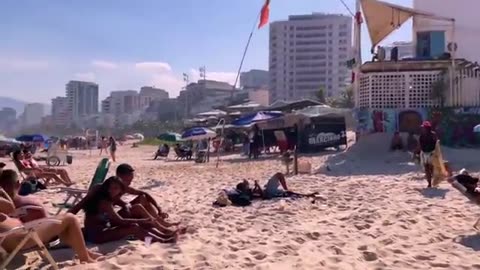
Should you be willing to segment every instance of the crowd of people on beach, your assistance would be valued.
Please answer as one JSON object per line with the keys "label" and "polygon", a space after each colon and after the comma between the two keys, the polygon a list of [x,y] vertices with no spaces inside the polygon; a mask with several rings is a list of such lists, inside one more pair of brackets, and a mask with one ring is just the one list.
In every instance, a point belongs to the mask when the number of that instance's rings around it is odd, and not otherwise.
{"label": "crowd of people on beach", "polygon": [[[28,222],[45,218],[50,218],[60,221],[39,229],[38,234],[42,241],[46,243],[57,238],[72,248],[82,262],[91,262],[100,255],[92,252],[86,248],[86,241],[95,244],[100,244],[125,239],[134,239],[152,242],[175,243],[179,235],[186,232],[186,227],[182,227],[179,222],[169,222],[167,213],[163,212],[154,198],[147,193],[136,189],[130,186],[134,178],[134,168],[128,164],[120,164],[116,170],[116,175],[108,178],[103,183],[93,187],[83,199],[69,210],[67,214],[52,217],[48,215],[46,209],[33,196],[22,196],[18,194],[21,186],[19,175],[13,170],[4,170],[0,171],[0,231],[7,231]],[[14,235],[5,239],[2,246],[7,252],[13,251],[19,242],[20,236]],[[83,210],[85,214],[83,229],[75,216],[75,215]],[[136,196],[132,201],[126,202],[121,198],[127,194]],[[25,214],[16,218],[15,211],[26,207]],[[30,248],[34,243],[28,243],[24,248]],[[115,206],[121,207],[119,211],[115,211]]]}

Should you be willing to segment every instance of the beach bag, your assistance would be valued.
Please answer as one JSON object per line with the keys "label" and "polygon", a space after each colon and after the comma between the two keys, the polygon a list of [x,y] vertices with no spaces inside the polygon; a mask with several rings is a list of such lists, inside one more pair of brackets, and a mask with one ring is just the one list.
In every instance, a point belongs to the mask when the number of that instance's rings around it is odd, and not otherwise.
{"label": "beach bag", "polygon": [[35,193],[36,192],[41,190],[46,189],[46,186],[41,183],[36,179],[30,179],[23,181],[20,186],[20,188],[18,194],[22,196],[24,196]]}

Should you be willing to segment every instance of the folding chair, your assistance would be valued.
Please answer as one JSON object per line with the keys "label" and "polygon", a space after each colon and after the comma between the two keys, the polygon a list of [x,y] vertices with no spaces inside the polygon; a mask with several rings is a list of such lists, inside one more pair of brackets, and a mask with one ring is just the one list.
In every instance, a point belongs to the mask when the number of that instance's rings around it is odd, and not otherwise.
{"label": "folding chair", "polygon": [[[63,210],[61,209],[66,209],[70,208],[81,200],[88,192],[92,187],[103,182],[107,176],[110,165],[109,158],[103,158],[99,163],[97,167],[89,187],[86,189],[80,189],[64,187],[60,187],[60,191],[68,194],[63,203],[57,204],[53,205],[59,208],[56,214],[57,215]],[[69,202],[71,198],[74,201]]]}
{"label": "folding chair", "polygon": [[[60,224],[61,222],[60,220],[46,218],[44,219],[37,220],[26,223],[21,226],[16,227],[6,232],[0,234],[0,253],[3,259],[0,265],[0,269],[5,269],[6,267],[12,260],[16,255],[26,253],[33,251],[36,251],[42,258],[47,260],[51,265],[54,270],[59,269],[55,261],[49,252],[37,233],[37,229],[41,226],[52,224]],[[24,234],[24,236],[13,251],[9,253],[1,247],[4,240],[10,236],[17,235],[20,234]],[[36,244],[36,248],[29,249],[25,250],[21,250],[29,240],[33,240]]]}

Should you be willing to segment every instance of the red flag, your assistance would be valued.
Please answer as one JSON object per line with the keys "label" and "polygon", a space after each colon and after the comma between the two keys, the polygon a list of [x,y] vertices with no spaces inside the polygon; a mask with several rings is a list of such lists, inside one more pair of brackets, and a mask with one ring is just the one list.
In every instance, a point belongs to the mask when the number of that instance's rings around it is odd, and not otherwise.
{"label": "red flag", "polygon": [[270,10],[269,8],[270,0],[266,0],[266,1],[261,10],[260,19],[260,21],[258,27],[259,29],[265,25],[269,22],[269,16]]}

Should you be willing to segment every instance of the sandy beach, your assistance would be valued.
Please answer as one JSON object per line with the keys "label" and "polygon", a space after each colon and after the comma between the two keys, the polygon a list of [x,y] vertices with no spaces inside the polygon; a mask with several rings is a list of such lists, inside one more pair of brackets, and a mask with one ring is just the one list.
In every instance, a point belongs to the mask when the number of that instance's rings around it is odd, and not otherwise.
{"label": "sandy beach", "polygon": [[[305,192],[319,191],[320,197],[314,202],[309,199],[281,199],[266,201],[257,201],[251,206],[243,208],[237,207],[213,208],[212,204],[221,189],[232,187],[243,179],[259,180],[262,185],[276,171],[284,172],[285,168],[276,156],[265,157],[258,161],[248,161],[239,155],[224,156],[217,169],[213,158],[209,164],[158,160],[151,160],[156,147],[142,146],[133,149],[128,144],[118,149],[118,161],[111,166],[110,175],[117,165],[126,161],[136,168],[136,177],[132,186],[152,193],[174,220],[180,220],[191,228],[176,244],[153,244],[148,247],[142,241],[118,242],[100,246],[88,245],[93,249],[106,254],[104,260],[89,265],[80,265],[73,261],[73,253],[70,249],[54,250],[52,254],[61,268],[76,269],[373,269],[480,269],[480,237],[472,226],[480,215],[479,206],[469,203],[467,199],[445,182],[437,189],[427,189],[418,166],[410,162],[407,153],[387,153],[379,142],[381,137],[374,135],[344,152],[329,152],[305,158],[312,163],[314,173],[287,177],[291,190]],[[73,151],[74,161],[67,169],[79,188],[86,188],[100,158],[97,151]],[[453,165],[454,169],[467,168],[478,174],[478,150],[460,150],[444,149],[444,155]],[[49,269],[48,265],[34,253],[16,257],[10,268],[29,269]],[[54,188],[35,194],[53,215],[56,211],[52,202],[61,202],[65,195]]]}

